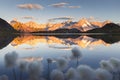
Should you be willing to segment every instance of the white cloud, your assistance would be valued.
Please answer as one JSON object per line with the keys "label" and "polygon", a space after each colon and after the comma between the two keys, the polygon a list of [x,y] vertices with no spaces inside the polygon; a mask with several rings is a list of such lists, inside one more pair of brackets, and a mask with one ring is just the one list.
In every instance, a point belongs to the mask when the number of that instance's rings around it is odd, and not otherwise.
{"label": "white cloud", "polygon": [[61,3],[57,3],[49,5],[54,7],[56,8],[65,7],[67,7],[65,6],[69,4],[70,3],[62,2]]}
{"label": "white cloud", "polygon": [[71,9],[80,8],[80,6],[79,6],[68,6],[68,8],[73,8]]}
{"label": "white cloud", "polygon": [[17,5],[17,7],[23,9],[27,9],[31,10],[34,9],[38,9],[42,10],[44,7],[42,5],[38,4],[21,4]]}
{"label": "white cloud", "polygon": [[65,17],[61,17],[49,19],[49,21],[53,21],[60,20],[71,20],[75,18],[68,16],[63,16]]}
{"label": "white cloud", "polygon": [[26,21],[30,21],[39,20],[39,18],[36,18],[32,16],[18,16],[20,17],[13,18],[12,22],[13,21],[19,21],[23,22]]}
{"label": "white cloud", "polygon": [[91,16],[88,18],[86,19],[89,21],[101,21],[100,18]]}
{"label": "white cloud", "polygon": [[57,3],[49,5],[50,6],[57,8],[63,8],[64,7],[73,9],[80,8],[82,7],[78,6],[69,6],[69,3],[65,2],[59,2],[61,3]]}
{"label": "white cloud", "polygon": [[33,20],[37,19],[31,16],[24,16],[20,18],[25,19],[29,19]]}

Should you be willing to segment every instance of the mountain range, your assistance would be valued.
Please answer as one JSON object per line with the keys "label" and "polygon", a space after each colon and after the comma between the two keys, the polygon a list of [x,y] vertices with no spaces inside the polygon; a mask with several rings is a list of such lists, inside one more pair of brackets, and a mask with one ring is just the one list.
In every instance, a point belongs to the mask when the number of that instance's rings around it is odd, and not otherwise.
{"label": "mountain range", "polygon": [[91,21],[85,18],[80,19],[78,22],[69,21],[58,23],[53,23],[39,24],[35,22],[31,21],[24,23],[14,20],[11,21],[10,24],[6,21],[0,18],[0,32],[23,32],[32,33],[30,32],[35,33],[119,33],[120,31],[120,26],[117,24],[113,23],[110,21],[109,20],[101,22],[99,21]]}
{"label": "mountain range", "polygon": [[30,22],[22,23],[18,21],[14,20],[13,19],[10,23],[13,28],[18,31],[23,32],[35,32],[44,30],[45,26],[44,24],[39,24],[35,22],[31,21]]}
{"label": "mountain range", "polygon": [[38,43],[44,43],[48,45],[48,47],[60,49],[68,49],[72,46],[70,45],[77,45],[83,48],[92,48],[96,46],[101,45],[108,46],[112,44],[117,43],[120,41],[120,36],[115,34],[111,34],[99,35],[91,35],[85,36],[87,35],[82,36],[78,35],[80,36],[77,35],[73,36],[41,36],[29,34],[25,34],[19,35],[18,36],[13,34],[9,35],[4,35],[4,36],[0,34],[0,49],[2,49],[8,45],[9,44],[10,44],[14,47],[16,48],[20,46],[21,45],[25,45],[23,44],[29,45],[29,48],[24,48],[28,50],[28,49],[32,49],[37,47],[38,45]]}
{"label": "mountain range", "polygon": [[80,31],[81,32],[85,32],[89,30],[95,29],[96,28],[100,28],[109,23],[111,23],[111,21],[107,21],[109,20],[101,22],[99,21],[90,21],[85,18],[80,19],[78,22],[69,21],[58,23],[53,23],[39,24],[35,22],[31,21],[30,22],[22,23],[18,21],[14,20],[13,19],[10,23],[13,27],[15,29],[22,32],[31,32],[46,31],[52,31],[60,29],[76,29]]}

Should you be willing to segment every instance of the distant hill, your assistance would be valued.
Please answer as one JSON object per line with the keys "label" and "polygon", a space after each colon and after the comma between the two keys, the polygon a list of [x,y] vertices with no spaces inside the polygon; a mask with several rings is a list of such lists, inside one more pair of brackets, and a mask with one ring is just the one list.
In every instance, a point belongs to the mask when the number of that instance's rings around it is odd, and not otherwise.
{"label": "distant hill", "polygon": [[[86,31],[88,33],[120,33],[120,26],[116,24],[112,23],[109,23],[105,25],[100,28],[101,27],[93,29]],[[70,29],[66,28],[62,29],[64,28],[60,28],[60,29],[55,30],[52,32],[59,33],[82,33],[79,29],[73,28]],[[85,32],[84,30],[83,34]]]}
{"label": "distant hill", "polygon": [[40,32],[45,33],[120,33],[120,26],[116,24],[112,23],[109,23],[103,26],[98,28],[98,27],[94,29],[91,29],[87,31],[83,31],[85,32],[78,30],[80,29],[74,28],[61,28],[51,31],[40,31],[36,33],[42,33]]}
{"label": "distant hill", "polygon": [[87,33],[120,33],[120,26],[116,24],[113,23],[109,23],[107,24],[101,28],[98,28],[87,31]]}
{"label": "distant hill", "polygon": [[55,30],[52,32],[59,33],[80,33],[80,31],[78,29],[74,28],[70,29],[64,28],[65,29],[62,28],[60,29]]}
{"label": "distant hill", "polygon": [[0,18],[0,32],[16,32],[16,31],[9,23],[4,20]]}

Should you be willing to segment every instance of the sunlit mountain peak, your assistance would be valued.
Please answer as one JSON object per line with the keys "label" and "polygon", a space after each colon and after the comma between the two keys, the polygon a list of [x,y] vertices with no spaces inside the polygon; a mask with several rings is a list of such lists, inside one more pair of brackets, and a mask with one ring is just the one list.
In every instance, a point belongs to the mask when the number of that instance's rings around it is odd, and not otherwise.
{"label": "sunlit mountain peak", "polygon": [[90,30],[95,28],[95,27],[91,25],[89,21],[85,18],[83,18],[81,19],[77,22],[71,26],[70,25],[71,30],[73,28],[75,28],[79,30],[84,32],[85,31]]}
{"label": "sunlit mountain peak", "polygon": [[30,27],[39,28],[40,26],[41,25],[36,22],[30,21],[23,24],[25,24],[25,25]]}
{"label": "sunlit mountain peak", "polygon": [[53,31],[57,29],[66,28],[71,29],[75,28],[83,32],[97,28],[100,28],[109,23],[110,23],[112,22],[108,20],[101,22],[96,20],[92,20],[92,21],[86,18],[81,18],[80,20],[75,22],[71,20],[66,21],[62,22],[50,23],[52,22],[42,24],[32,21],[27,22],[23,23],[16,20],[12,20],[10,23],[13,27],[15,29],[19,31],[26,32],[31,32],[46,31]]}

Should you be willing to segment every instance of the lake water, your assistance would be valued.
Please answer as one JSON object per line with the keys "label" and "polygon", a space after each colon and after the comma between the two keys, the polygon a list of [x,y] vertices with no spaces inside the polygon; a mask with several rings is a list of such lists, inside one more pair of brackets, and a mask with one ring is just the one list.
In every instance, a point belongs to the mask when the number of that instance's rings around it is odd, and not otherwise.
{"label": "lake water", "polygon": [[[59,36],[35,36],[27,34],[26,35],[16,36],[7,38],[6,36],[0,38],[1,41],[0,42],[1,45],[0,50],[0,75],[6,74],[9,78],[9,80],[13,80],[12,71],[11,69],[7,68],[6,67],[4,62],[4,56],[9,52],[15,51],[17,52],[19,56],[19,60],[25,60],[29,62],[31,62],[35,60],[42,60],[42,61],[44,68],[43,68],[44,70],[42,75],[45,77],[47,76],[48,68],[47,69],[48,65],[47,60],[49,58],[56,59],[62,57],[69,59],[70,58],[72,54],[71,49],[75,46],[79,46],[82,55],[79,60],[79,65],[83,64],[88,65],[93,68],[95,69],[99,67],[101,67],[100,66],[99,62],[102,60],[107,60],[113,57],[120,59],[120,44],[119,39],[120,41],[120,36],[118,35],[94,35],[84,36],[86,35],[80,36]],[[76,66],[76,60],[74,59],[75,60],[70,60],[68,68],[71,67],[75,68]],[[27,73],[23,73],[23,80],[28,80],[28,75]],[[17,80],[19,80],[19,69],[16,67]],[[55,64],[57,63],[53,63],[51,66],[51,70],[55,69],[56,68]]]}

